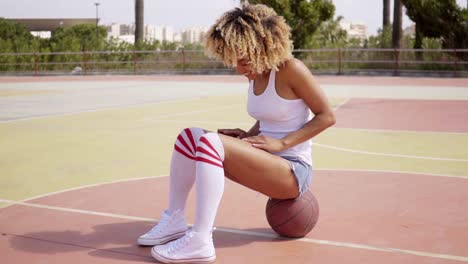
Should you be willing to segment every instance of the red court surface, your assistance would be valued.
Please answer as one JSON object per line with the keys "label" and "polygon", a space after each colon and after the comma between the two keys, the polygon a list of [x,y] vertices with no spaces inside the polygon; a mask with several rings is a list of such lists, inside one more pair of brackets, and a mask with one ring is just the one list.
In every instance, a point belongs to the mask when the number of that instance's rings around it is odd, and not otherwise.
{"label": "red court surface", "polygon": [[[317,226],[303,239],[292,240],[279,238],[269,227],[265,217],[265,208],[267,197],[227,180],[224,194],[215,224],[217,228],[214,237],[218,263],[236,264],[265,263],[347,263],[351,264],[372,263],[425,263],[468,263],[468,182],[466,178],[448,177],[404,173],[315,170],[311,189],[320,203],[320,216]],[[155,263],[150,254],[150,247],[138,247],[135,240],[152,226],[168,203],[168,176],[143,179],[123,181],[66,191],[19,203],[0,209],[0,263]],[[466,101],[370,99],[354,98],[338,107],[336,127],[443,132],[468,132],[468,105]],[[429,85],[466,86],[462,80],[452,79],[369,78],[351,77],[336,78],[320,77],[324,83],[345,84],[359,80],[359,84],[388,85],[396,81],[400,85]],[[179,76],[117,77],[31,77],[20,80],[27,81],[69,81],[78,80],[89,81],[134,80],[207,81],[207,77]],[[194,223],[194,197],[193,192],[189,199],[187,214],[189,222]],[[234,76],[222,81],[245,82],[244,78]],[[0,78],[0,82],[16,82],[19,78]],[[210,77],[212,81],[222,80],[216,77]]]}
{"label": "red court surface", "polygon": [[335,127],[340,127],[374,129],[406,130],[417,131],[454,132],[468,133],[468,101],[430,100],[407,100],[385,99],[370,99],[354,98],[341,105],[336,112],[337,120]]}
{"label": "red court surface", "polygon": [[[468,212],[465,204],[468,199],[468,180],[457,178],[375,172],[317,171],[314,176],[312,189],[320,203],[320,218],[318,224],[305,240],[287,240],[277,238],[268,226],[264,215],[265,197],[228,180],[216,222],[218,229],[214,235],[218,263],[455,263],[456,256],[466,256],[462,260],[467,262]],[[65,192],[29,201],[34,204],[50,206],[50,208],[38,208],[22,205],[15,205],[2,209],[0,216],[1,246],[3,263],[119,263],[154,262],[150,257],[150,248],[136,246],[135,239],[152,226],[151,222],[130,218],[135,217],[155,219],[168,203],[168,177],[161,177],[102,185]],[[193,192],[189,199],[188,209],[189,221],[193,222],[194,200]],[[116,215],[93,215],[93,212],[99,212]],[[86,210],[71,212],[67,209]]]}

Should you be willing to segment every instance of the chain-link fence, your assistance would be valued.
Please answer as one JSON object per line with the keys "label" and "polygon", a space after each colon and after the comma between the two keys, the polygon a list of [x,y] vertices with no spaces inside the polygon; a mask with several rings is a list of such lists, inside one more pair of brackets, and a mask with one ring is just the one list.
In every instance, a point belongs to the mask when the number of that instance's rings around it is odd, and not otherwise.
{"label": "chain-link fence", "polygon": [[[233,74],[234,70],[225,66],[221,63],[210,59],[200,50],[187,50],[182,49],[175,51],[111,51],[89,52],[61,52],[39,53],[0,53],[0,75],[79,75],[116,74]],[[306,50],[295,50],[294,55],[305,63],[316,74],[369,75],[424,76],[468,77],[468,49],[461,50],[441,49],[434,50],[396,49],[310,49]]]}

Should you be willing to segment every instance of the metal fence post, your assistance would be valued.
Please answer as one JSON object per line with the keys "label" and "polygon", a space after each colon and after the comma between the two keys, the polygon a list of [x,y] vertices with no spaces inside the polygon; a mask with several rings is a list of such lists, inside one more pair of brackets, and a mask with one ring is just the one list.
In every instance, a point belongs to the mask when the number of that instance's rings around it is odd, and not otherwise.
{"label": "metal fence post", "polygon": [[454,77],[456,78],[458,74],[457,73],[458,64],[456,63],[458,62],[457,55],[457,50],[455,47],[454,52]]}
{"label": "metal fence post", "polygon": [[37,59],[37,51],[35,51],[34,54],[34,76],[38,76],[38,72]]}
{"label": "metal fence post", "polygon": [[186,62],[185,53],[185,49],[183,46],[181,53],[182,51],[182,67],[184,73],[186,69]]}
{"label": "metal fence post", "polygon": [[133,55],[134,68],[133,66],[134,70],[134,74],[136,74],[137,70],[137,66],[138,60],[136,51],[134,48],[133,52],[134,56]]}
{"label": "metal fence post", "polygon": [[338,50],[338,75],[341,75],[342,73],[342,50],[340,47]]}
{"label": "metal fence post", "polygon": [[395,62],[394,69],[394,76],[398,76],[399,74],[400,54],[400,50],[395,48],[394,51]]}
{"label": "metal fence post", "polygon": [[85,51],[83,51],[83,63],[84,71],[84,75],[87,75],[87,69],[88,71],[87,62],[87,52]]}

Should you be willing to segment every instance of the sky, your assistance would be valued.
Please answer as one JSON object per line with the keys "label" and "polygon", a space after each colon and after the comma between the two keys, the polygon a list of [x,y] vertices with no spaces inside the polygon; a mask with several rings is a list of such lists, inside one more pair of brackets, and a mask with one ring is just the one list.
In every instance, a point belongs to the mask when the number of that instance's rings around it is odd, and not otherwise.
{"label": "sky", "polygon": [[[0,17],[9,18],[96,18],[96,8],[95,3],[99,1],[98,11],[101,24],[122,23],[134,23],[134,0],[0,0]],[[240,0],[144,0],[145,13],[144,24],[173,26],[176,32],[191,26],[210,26],[222,14],[238,5]],[[367,25],[369,34],[375,35],[382,23],[382,0],[333,0],[336,8],[335,17],[340,15],[344,17],[346,21],[363,23]],[[413,23],[405,16],[403,22],[403,28]],[[466,6],[466,0],[456,0],[459,5]]]}

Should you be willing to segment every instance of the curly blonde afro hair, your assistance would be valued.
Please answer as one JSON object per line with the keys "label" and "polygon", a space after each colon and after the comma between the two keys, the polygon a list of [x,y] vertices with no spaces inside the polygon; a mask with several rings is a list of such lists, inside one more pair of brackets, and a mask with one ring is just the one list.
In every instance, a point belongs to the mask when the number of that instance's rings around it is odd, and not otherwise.
{"label": "curly blonde afro hair", "polygon": [[291,29],[287,24],[284,18],[280,16],[271,8],[263,4],[251,5],[247,3],[240,7],[224,13],[207,32],[205,42],[205,51],[208,56],[213,57],[223,62],[227,66],[235,66],[240,59],[248,59],[252,67],[252,71],[258,74],[262,73],[271,69],[277,70],[280,65],[292,57]]}

